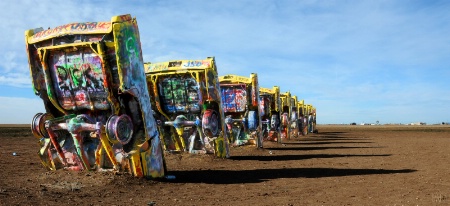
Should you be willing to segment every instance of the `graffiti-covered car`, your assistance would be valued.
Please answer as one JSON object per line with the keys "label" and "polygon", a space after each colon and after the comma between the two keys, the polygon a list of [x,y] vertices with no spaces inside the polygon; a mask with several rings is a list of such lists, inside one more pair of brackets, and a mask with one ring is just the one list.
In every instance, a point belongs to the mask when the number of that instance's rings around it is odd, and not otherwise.
{"label": "graffiti-covered car", "polygon": [[316,116],[317,118],[316,109],[313,105],[311,109],[312,117],[312,121],[313,119],[312,125],[312,129],[313,133],[318,133],[318,130],[316,126]]}
{"label": "graffiti-covered car", "polygon": [[225,115],[225,121],[229,135],[230,141],[236,146],[248,144],[256,145],[258,147],[262,147],[261,119],[260,110],[258,77],[256,73],[251,73],[249,77],[234,75],[227,75],[219,77],[222,100],[222,104]]}
{"label": "graffiti-covered car", "polygon": [[298,107],[298,103],[297,96],[293,95],[292,97],[291,95],[290,110],[290,137],[292,137],[297,138],[299,133],[298,122],[299,115],[297,105]]}
{"label": "graffiti-covered car", "polygon": [[259,89],[260,93],[260,113],[262,121],[262,126],[263,140],[268,141],[281,141],[280,136],[281,131],[280,130],[280,115],[281,109],[280,90],[278,86],[274,86],[272,89],[260,87]]}
{"label": "graffiti-covered car", "polygon": [[307,122],[307,133],[318,133],[318,132],[316,128],[316,109],[313,105],[309,104],[306,104],[305,107],[306,114],[305,115],[308,121]]}
{"label": "graffiti-covered car", "polygon": [[281,123],[280,128],[281,126],[281,135],[280,139],[287,138],[285,139],[290,139],[290,132],[291,128],[290,124],[291,108],[291,95],[289,91],[280,94],[281,106],[281,115],[280,119]]}
{"label": "graffiti-covered car", "polygon": [[152,111],[145,76],[137,21],[129,15],[113,16],[109,22],[72,23],[45,30],[41,28],[25,31],[26,47],[33,88],[36,95],[42,99],[47,112],[36,114],[32,121],[32,132],[39,140],[40,149],[38,154],[44,166],[51,170],[63,169],[78,170],[109,170],[129,172],[135,176],[156,178],[164,176],[166,170],[162,148]]}
{"label": "graffiti-covered car", "polygon": [[147,80],[154,112],[161,138],[167,151],[178,152],[182,152],[187,151],[191,153],[211,153],[218,157],[228,157],[229,155],[227,135],[225,131],[225,126],[224,115],[222,107],[220,90],[217,69],[214,56],[201,60],[178,60],[155,63],[146,63],[145,67]]}
{"label": "graffiti-covered car", "polygon": [[306,105],[304,104],[304,100],[301,100],[297,102],[297,109],[300,121],[298,125],[299,129],[299,133],[302,135],[306,135],[307,133],[307,118]]}

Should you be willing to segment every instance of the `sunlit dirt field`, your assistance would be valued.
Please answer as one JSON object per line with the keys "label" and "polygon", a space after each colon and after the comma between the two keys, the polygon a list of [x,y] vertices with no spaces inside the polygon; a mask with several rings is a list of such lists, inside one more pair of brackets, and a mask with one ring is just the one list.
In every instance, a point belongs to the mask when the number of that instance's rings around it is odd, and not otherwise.
{"label": "sunlit dirt field", "polygon": [[203,155],[177,154],[166,154],[169,174],[176,177],[172,180],[151,180],[135,178],[127,174],[118,174],[90,172],[48,171],[43,168],[37,156],[38,146],[27,125],[2,125],[0,129],[0,205],[450,205],[450,125],[424,126],[362,126],[358,125],[346,126],[318,125],[319,133],[284,141],[282,145],[265,141],[263,150],[250,146],[231,148],[231,157],[227,159],[218,159]]}

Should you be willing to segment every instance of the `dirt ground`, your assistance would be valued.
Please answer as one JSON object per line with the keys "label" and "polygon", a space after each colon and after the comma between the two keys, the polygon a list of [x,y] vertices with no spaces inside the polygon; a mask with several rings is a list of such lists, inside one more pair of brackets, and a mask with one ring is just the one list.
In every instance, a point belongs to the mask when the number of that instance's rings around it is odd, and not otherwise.
{"label": "dirt ground", "polygon": [[37,156],[38,145],[27,126],[3,125],[0,130],[0,205],[450,205],[450,126],[362,126],[358,125],[348,126],[318,125],[319,133],[296,139],[287,140],[282,144],[264,142],[264,149],[259,149],[249,146],[231,148],[231,157],[227,159],[216,159],[206,155],[176,154],[167,154],[166,159],[170,176],[174,175],[176,179],[159,181],[136,178],[126,174],[115,175],[110,173],[57,171],[48,171],[43,168]]}

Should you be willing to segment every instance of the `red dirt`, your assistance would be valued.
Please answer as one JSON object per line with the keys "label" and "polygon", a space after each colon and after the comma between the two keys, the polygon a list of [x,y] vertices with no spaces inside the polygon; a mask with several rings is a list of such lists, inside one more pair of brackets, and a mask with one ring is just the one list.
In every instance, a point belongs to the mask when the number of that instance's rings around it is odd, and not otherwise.
{"label": "red dirt", "polygon": [[231,148],[231,159],[216,159],[206,155],[176,154],[166,154],[166,160],[170,175],[175,175],[176,179],[159,181],[135,178],[127,174],[117,174],[92,172],[46,171],[42,166],[37,156],[38,146],[28,127],[0,126],[0,205],[242,205],[450,205],[450,177],[450,153],[448,149],[450,142],[450,126],[318,126],[319,133],[287,141],[280,145],[272,142],[266,143],[264,149],[257,149],[251,146]]}

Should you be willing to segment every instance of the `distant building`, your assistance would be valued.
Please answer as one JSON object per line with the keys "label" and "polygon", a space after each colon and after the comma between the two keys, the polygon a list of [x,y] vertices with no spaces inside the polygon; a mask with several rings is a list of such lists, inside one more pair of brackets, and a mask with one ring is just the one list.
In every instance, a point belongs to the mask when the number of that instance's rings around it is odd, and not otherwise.
{"label": "distant building", "polygon": [[426,125],[426,123],[424,122],[417,122],[413,123],[410,123],[410,125]]}

